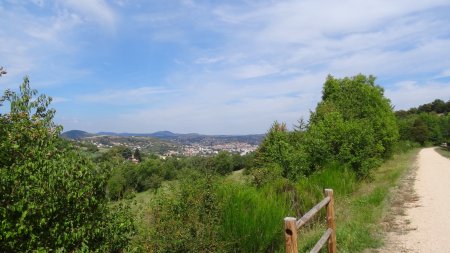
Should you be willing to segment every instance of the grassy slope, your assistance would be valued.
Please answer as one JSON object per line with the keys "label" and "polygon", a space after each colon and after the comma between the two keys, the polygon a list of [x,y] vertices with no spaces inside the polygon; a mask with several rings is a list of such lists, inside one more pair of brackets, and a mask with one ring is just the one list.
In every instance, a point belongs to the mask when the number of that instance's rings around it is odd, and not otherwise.
{"label": "grassy slope", "polygon": [[[388,208],[390,193],[391,188],[395,186],[401,177],[406,171],[412,167],[418,150],[416,149],[405,153],[396,155],[391,159],[385,163],[374,173],[373,178],[370,182],[362,182],[354,193],[349,196],[338,196],[335,201],[336,211],[337,234],[338,248],[338,252],[360,252],[368,248],[375,248],[382,246],[382,230],[380,223]],[[325,222],[322,224],[315,224],[299,231],[299,242],[300,252],[304,252],[311,248],[320,237],[325,230]]]}

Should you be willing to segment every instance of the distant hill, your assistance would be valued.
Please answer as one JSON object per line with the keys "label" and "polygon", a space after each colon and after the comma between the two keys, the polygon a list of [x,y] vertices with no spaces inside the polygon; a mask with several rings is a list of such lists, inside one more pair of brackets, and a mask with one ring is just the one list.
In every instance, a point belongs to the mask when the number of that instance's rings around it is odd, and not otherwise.
{"label": "distant hill", "polygon": [[80,139],[93,136],[93,134],[80,130],[69,130],[71,131],[67,131],[61,134],[62,137],[70,139]]}
{"label": "distant hill", "polygon": [[169,131],[157,131],[159,132],[151,133],[125,133],[105,132],[98,132],[97,135],[119,136],[124,137],[129,137],[133,136],[138,137],[148,137],[167,138],[171,138],[179,136],[181,134],[176,134]]}
{"label": "distant hill", "polygon": [[168,131],[160,131],[153,133],[149,134],[150,136],[160,138],[172,138],[177,136],[180,134],[176,134],[172,132]]}

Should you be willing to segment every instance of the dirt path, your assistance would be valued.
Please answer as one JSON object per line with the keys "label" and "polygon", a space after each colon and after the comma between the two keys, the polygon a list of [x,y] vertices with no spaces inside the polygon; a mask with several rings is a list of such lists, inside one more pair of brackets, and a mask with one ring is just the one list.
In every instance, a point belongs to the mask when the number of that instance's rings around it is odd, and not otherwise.
{"label": "dirt path", "polygon": [[[392,220],[386,222],[388,227],[394,229],[388,229],[388,233],[385,246],[377,252],[450,252],[450,159],[445,158],[440,155],[432,148],[425,148],[420,151],[417,162],[417,170],[408,178],[404,181],[397,194],[402,202],[401,206],[396,207],[394,200],[393,210],[396,215],[392,216]],[[411,182],[415,182],[412,188]],[[414,191],[415,195],[410,193]]]}

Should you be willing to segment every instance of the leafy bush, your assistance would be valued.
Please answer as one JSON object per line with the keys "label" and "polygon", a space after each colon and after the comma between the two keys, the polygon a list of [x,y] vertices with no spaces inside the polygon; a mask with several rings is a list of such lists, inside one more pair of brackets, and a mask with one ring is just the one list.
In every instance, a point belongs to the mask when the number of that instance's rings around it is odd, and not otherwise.
{"label": "leafy bush", "polygon": [[256,152],[256,162],[258,167],[274,167],[270,164],[277,164],[281,169],[281,176],[294,180],[302,176],[310,173],[310,163],[309,156],[306,152],[303,145],[301,145],[301,140],[292,137],[299,137],[296,132],[291,133],[287,129],[285,123],[274,123]]}
{"label": "leafy bush", "polygon": [[281,168],[276,164],[270,164],[266,166],[268,167],[260,168],[256,168],[252,169],[250,173],[251,177],[251,183],[255,186],[259,188],[260,188],[267,185],[272,183],[278,179],[281,178]]}
{"label": "leafy bush", "polygon": [[360,176],[368,175],[371,169],[380,165],[381,161],[381,156],[384,149],[380,143],[376,144],[374,131],[371,127],[366,127],[368,123],[364,120],[345,120],[341,113],[337,112],[330,112],[323,116],[323,119],[311,125],[305,139],[305,145],[311,155],[311,160],[318,165],[325,166],[327,163],[337,161],[343,164],[347,164],[351,168]]}
{"label": "leafy bush", "polygon": [[126,246],[132,229],[132,224],[126,213],[126,209],[120,208],[114,211],[108,208],[105,190],[107,174],[101,169],[94,166],[90,160],[73,150],[59,139],[60,127],[55,125],[52,121],[55,111],[46,109],[52,100],[43,95],[33,98],[38,92],[30,89],[27,77],[17,93],[7,90],[0,102],[9,101],[10,113],[0,115],[1,128],[0,133],[0,213],[1,226],[0,233],[0,252],[52,251],[58,250],[69,251],[118,251]]}

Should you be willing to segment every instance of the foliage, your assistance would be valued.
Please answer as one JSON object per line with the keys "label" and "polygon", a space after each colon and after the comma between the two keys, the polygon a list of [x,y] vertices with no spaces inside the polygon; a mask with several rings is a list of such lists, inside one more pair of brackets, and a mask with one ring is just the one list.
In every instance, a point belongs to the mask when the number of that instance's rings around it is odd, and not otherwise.
{"label": "foliage", "polygon": [[140,152],[138,148],[136,148],[133,155],[135,159],[139,162],[143,161],[142,160],[142,158]]}
{"label": "foliage", "polygon": [[399,117],[404,117],[412,114],[431,113],[442,114],[446,114],[450,112],[450,100],[446,102],[443,101],[439,99],[437,99],[433,101],[433,102],[421,105],[416,108],[411,108],[408,110],[400,110],[395,113]]}
{"label": "foliage", "polygon": [[383,89],[375,84],[375,78],[371,76],[358,75],[350,78],[337,79],[331,76],[328,77],[324,85],[322,99],[315,111],[311,116],[309,128],[306,134],[306,145],[312,157],[312,161],[317,165],[323,165],[332,161],[338,161],[344,164],[349,164],[361,177],[369,174],[370,170],[379,165],[381,160],[392,155],[393,149],[398,137],[398,130],[395,118],[390,102],[383,94]]}
{"label": "foliage", "polygon": [[[420,143],[421,145],[425,145],[429,143],[435,145],[439,145],[446,142],[450,142],[450,114],[439,114],[433,111],[429,112],[425,112],[415,113],[409,111],[406,113],[400,111],[396,113],[396,114],[399,127],[400,131],[400,139],[407,141],[414,141]],[[419,108],[423,108],[420,105]]]}
{"label": "foliage", "polygon": [[172,192],[161,192],[156,196],[152,214],[152,227],[153,231],[152,236],[151,247],[154,252],[221,252],[225,249],[219,236],[219,227],[220,211],[222,207],[217,194],[217,181],[210,175],[202,175],[195,171],[184,171],[185,177],[182,179],[178,187],[172,188]]}
{"label": "foliage", "polygon": [[259,167],[272,167],[271,163],[277,164],[282,169],[281,174],[284,177],[294,180],[301,176],[309,173],[309,158],[300,142],[302,137],[296,132],[288,132],[286,125],[282,123],[275,122],[267,133],[265,138],[259,147],[256,153],[256,165]]}
{"label": "foliage", "polygon": [[151,249],[156,252],[273,252],[282,245],[282,225],[281,221],[289,212],[289,203],[271,188],[257,189],[248,185],[225,182],[209,174],[203,175],[197,171],[187,170],[182,173],[186,176],[177,184],[173,184],[169,191],[158,192],[152,205],[151,225],[153,232],[150,238]]}
{"label": "foliage", "polygon": [[61,128],[53,123],[54,110],[48,109],[51,99],[42,94],[36,98],[37,91],[30,89],[28,78],[25,78],[18,94],[7,89],[1,100],[9,103],[10,108],[9,113],[0,114],[1,127],[0,132],[0,216],[1,223],[0,236],[0,251],[6,252],[45,251],[61,250],[66,251],[117,251],[125,247],[129,239],[132,224],[124,208],[109,210],[104,189],[105,189],[107,173],[94,165],[90,161],[58,138]]}
{"label": "foliage", "polygon": [[241,169],[246,168],[251,164],[253,159],[251,155],[242,156],[224,151],[219,152],[217,155],[210,157],[170,157],[166,159],[161,159],[156,156],[149,156],[139,164],[135,164],[125,159],[121,156],[121,148],[113,148],[104,154],[99,164],[106,170],[112,168],[107,187],[108,197],[112,200],[118,200],[127,197],[132,197],[133,193],[149,190],[157,190],[161,185],[163,181],[170,181],[185,177],[183,173],[185,169],[195,170],[204,173],[214,173],[220,175],[226,175],[234,171]]}
{"label": "foliage", "polygon": [[126,193],[139,192],[145,191],[151,189],[155,190],[159,188],[163,180],[171,180],[175,178],[175,172],[169,170],[165,170],[162,161],[157,158],[155,159],[147,159],[143,162],[137,164],[124,160],[120,160],[115,163],[104,163],[103,166],[109,168],[113,167],[107,186],[108,197],[112,200],[117,200],[126,197]]}
{"label": "foliage", "polygon": [[317,165],[325,166],[329,162],[338,162],[349,165],[357,174],[361,176],[368,175],[371,169],[378,166],[381,161],[381,153],[383,149],[380,143],[376,145],[374,130],[366,125],[363,121],[354,120],[350,121],[345,121],[341,113],[337,112],[333,112],[325,114],[322,120],[312,124],[305,139],[306,146],[311,156],[311,160]]}
{"label": "foliage", "polygon": [[337,79],[329,75],[323,87],[322,100],[311,115],[308,125],[301,119],[294,131],[288,131],[284,123],[274,123],[257,151],[256,159],[258,167],[271,167],[267,164],[274,163],[282,168],[282,176],[295,181],[302,176],[307,176],[329,163],[336,162],[349,166],[361,177],[369,175],[370,171],[391,155],[399,134],[396,120],[389,100],[384,97],[383,89],[375,84],[375,78],[371,76],[358,75],[350,78]]}
{"label": "foliage", "polygon": [[311,115],[310,125],[318,123],[329,112],[337,112],[341,114],[344,121],[355,121],[368,128],[373,131],[374,139],[374,143],[367,143],[374,147],[374,151],[380,149],[381,153],[383,157],[389,157],[392,153],[392,148],[398,137],[398,130],[394,114],[389,99],[385,98],[383,89],[375,84],[375,77],[371,76],[365,76],[361,74],[350,78],[337,79],[331,76],[328,77],[324,85],[322,97],[322,101],[318,105],[315,113]]}
{"label": "foliage", "polygon": [[252,169],[250,173],[251,177],[251,184],[257,187],[260,188],[267,185],[272,183],[278,179],[282,178],[281,173],[281,168],[276,164],[272,164],[267,167],[261,168],[256,168]]}
{"label": "foliage", "polygon": [[99,162],[107,162],[120,160],[124,159],[125,160],[130,160],[132,157],[132,153],[131,149],[125,146],[115,146],[107,150],[107,152],[101,154],[101,156],[96,160]]}
{"label": "foliage", "polygon": [[225,151],[220,151],[219,153],[212,158],[212,168],[218,173],[222,175],[225,175],[231,173],[234,169],[234,162],[240,162],[238,161],[233,160],[233,157],[229,152]]}

